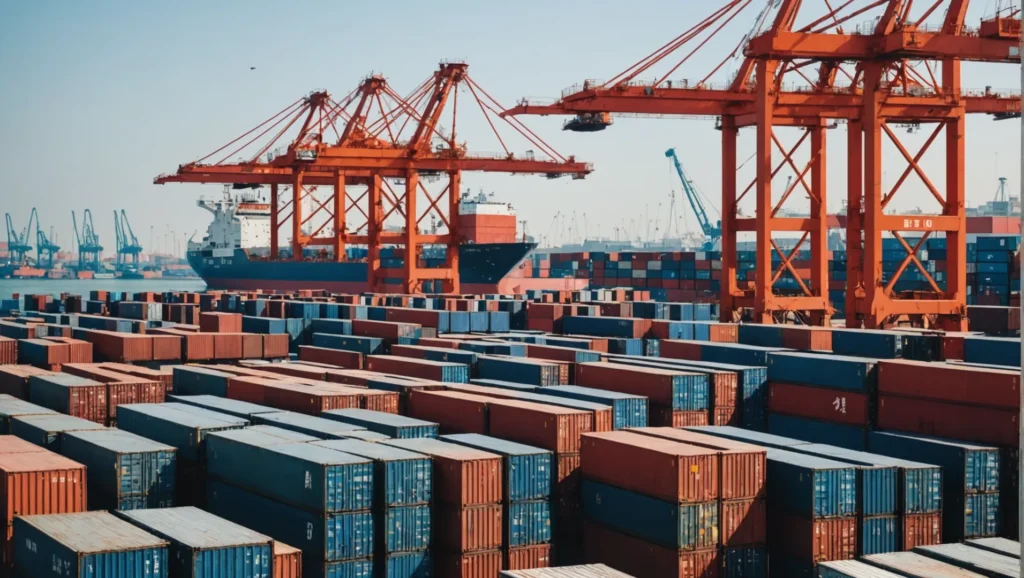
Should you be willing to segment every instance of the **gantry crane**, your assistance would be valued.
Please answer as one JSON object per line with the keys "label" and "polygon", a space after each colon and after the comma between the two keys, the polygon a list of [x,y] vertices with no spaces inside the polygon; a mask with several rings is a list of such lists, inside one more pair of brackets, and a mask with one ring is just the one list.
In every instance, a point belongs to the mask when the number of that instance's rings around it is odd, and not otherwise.
{"label": "gantry crane", "polygon": [[[591,81],[566,90],[554,105],[524,101],[504,114],[565,114],[577,117],[565,126],[566,130],[594,131],[594,123],[609,125],[613,113],[665,116],[717,117],[722,134],[722,319],[730,319],[743,307],[752,307],[755,321],[766,322],[795,313],[810,323],[825,324],[833,312],[827,293],[826,130],[839,120],[849,123],[848,246],[847,324],[876,327],[904,316],[925,317],[949,327],[965,326],[966,277],[963,256],[963,115],[978,112],[1004,118],[1020,112],[1020,96],[985,92],[964,94],[959,83],[960,61],[1019,62],[1020,21],[1001,15],[972,32],[962,26],[968,0],[940,0],[917,6],[902,0],[850,0],[840,3],[818,2],[815,16],[803,16],[801,0],[766,2],[732,53],[709,73],[689,82],[669,78],[753,3],[749,0],[730,0],[687,31],[608,82]],[[947,192],[939,193],[918,164],[924,150],[912,156],[887,125],[930,123],[938,125],[924,149],[947,127]],[[948,285],[942,289],[921,265],[900,233],[909,229],[927,236],[943,230],[957,247],[947,252]],[[882,213],[911,172],[918,175],[942,206],[938,216],[906,218]],[[741,127],[756,127],[756,179],[737,195],[736,140]],[[736,239],[738,231],[753,231],[757,239],[756,279],[752,290],[737,284]],[[888,135],[910,166],[891,191],[881,194],[881,137]],[[891,230],[909,252],[893,278],[883,283],[881,267],[881,236]],[[927,277],[933,290],[907,296],[894,293],[894,282],[911,263]],[[797,187],[805,191],[811,207],[809,218],[783,217],[780,212]],[[791,262],[800,247],[810,241],[810,286],[802,282]],[[741,52],[744,58],[728,86],[713,86],[711,77]],[[787,269],[798,281],[802,296],[776,295],[773,285]],[[776,203],[770,182],[784,167],[798,176]],[[772,239],[775,233],[803,233],[798,244],[785,254]],[[756,199],[755,218],[739,218],[736,205],[753,189]],[[784,146],[778,133],[795,127],[802,133],[793,147]],[[809,162],[798,165],[793,154],[806,143]],[[639,79],[659,65],[669,68],[649,81]],[[938,29],[929,28],[932,16],[944,16]],[[772,252],[782,257],[779,269],[772,269]],[[850,28],[853,20],[870,22],[865,26]],[[773,150],[783,154],[778,164],[772,161]]]}
{"label": "gantry crane", "polygon": [[116,239],[116,271],[123,273],[127,271],[138,270],[140,255],[142,251],[142,247],[133,232],[124,209],[122,209],[119,216],[118,212],[114,210],[114,219]]}
{"label": "gantry crane", "polygon": [[28,255],[33,249],[31,244],[30,233],[33,228],[33,223],[38,221],[37,210],[33,208],[26,228],[19,233],[15,227],[10,213],[5,214],[8,244],[8,250],[11,264],[18,265],[24,265],[27,261]]}
{"label": "gantry crane", "polygon": [[[345,260],[347,244],[365,244],[368,248],[368,280],[372,291],[399,290],[409,293],[422,292],[426,281],[440,281],[445,292],[459,292],[458,249],[461,239],[457,216],[462,173],[468,171],[583,177],[593,169],[589,165],[558,153],[518,120],[497,118],[503,108],[469,75],[466,63],[444,63],[404,99],[379,75],[369,76],[358,88],[336,103],[327,92],[315,92],[296,102],[242,136],[196,162],[180,166],[175,174],[156,177],[155,183],[220,183],[270,185],[271,201],[271,258],[279,258],[279,228],[288,220],[291,224],[291,259],[302,259],[304,246],[333,246],[333,259]],[[457,138],[458,114],[470,106],[481,110],[504,152],[496,156],[472,154]],[[385,244],[401,246],[405,253],[400,287],[388,286],[380,252]],[[445,267],[429,268],[420,266],[420,254],[427,245],[446,246]],[[511,127],[532,149],[517,156],[498,132],[497,126]],[[447,231],[443,234],[420,234],[420,224],[430,214],[436,214]],[[393,215],[405,223],[402,232],[385,231],[385,222]],[[447,183],[441,191],[432,193],[424,182],[447,176]],[[329,219],[314,231],[312,219],[323,211]],[[322,202],[311,195],[319,188],[331,191],[328,198]],[[311,198],[316,207],[309,215],[303,215],[303,202]],[[472,96],[469,106],[458,107],[459,92]],[[281,187],[291,187],[290,199],[281,205]],[[287,145],[279,154],[266,155],[280,141]],[[348,213],[362,214],[361,224],[348,222]],[[285,140],[284,135],[292,126],[300,127],[296,136]],[[270,143],[255,145],[265,134],[275,134]],[[244,151],[251,151],[244,163],[233,162]],[[450,117],[446,128],[441,122]]]}
{"label": "gantry crane", "polygon": [[103,250],[99,237],[94,226],[91,211],[85,208],[83,216],[83,225],[80,232],[77,223],[77,219],[73,210],[72,214],[75,236],[78,252],[78,270],[90,270],[94,272],[98,272],[100,267],[100,255]]}
{"label": "gantry crane", "polygon": [[41,226],[37,216],[36,223],[36,238],[37,266],[45,270],[50,270],[53,266],[53,260],[56,253],[59,252],[61,247],[53,242],[47,235]]}
{"label": "gantry crane", "polygon": [[701,200],[700,195],[692,181],[686,173],[677,156],[674,148],[670,148],[664,153],[672,162],[681,182],[683,191],[698,220],[699,224],[706,239],[704,249],[711,252],[721,239],[721,221],[712,223]]}

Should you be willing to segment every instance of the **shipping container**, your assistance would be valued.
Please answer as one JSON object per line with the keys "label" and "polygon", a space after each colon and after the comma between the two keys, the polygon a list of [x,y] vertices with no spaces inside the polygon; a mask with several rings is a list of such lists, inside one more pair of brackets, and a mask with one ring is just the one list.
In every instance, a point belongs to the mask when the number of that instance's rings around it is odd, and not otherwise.
{"label": "shipping container", "polygon": [[12,435],[0,435],[0,454],[35,453],[47,451],[42,447],[36,444],[27,441]]}
{"label": "shipping container", "polygon": [[[511,571],[527,569],[541,569],[548,568],[554,563],[551,544],[538,544],[538,545],[504,548],[504,567],[507,571]],[[507,572],[503,572],[500,576],[506,576]]]}
{"label": "shipping container", "polygon": [[[252,441],[245,431],[227,435],[210,434],[206,440],[207,469],[209,476],[294,506],[328,513],[357,511],[371,508],[373,495],[373,464],[368,459],[305,443],[278,444],[267,447],[260,444],[258,439]],[[255,475],[250,469],[253,464],[260,464],[260,475]]]}
{"label": "shipping container", "polygon": [[385,578],[426,578],[433,575],[433,557],[430,550],[422,550],[411,552],[401,552],[377,557],[374,561],[374,571],[373,575]]}
{"label": "shipping container", "polygon": [[86,430],[105,430],[106,428],[99,424],[76,417],[59,414],[51,415],[28,415],[15,417],[10,420],[10,433],[15,436],[53,452],[60,453],[65,433]]}
{"label": "shipping container", "polygon": [[533,500],[540,500],[550,496],[552,485],[553,453],[546,450],[479,434],[454,434],[442,436],[441,440],[502,456],[504,465],[503,479],[504,483],[503,497],[506,502]]}
{"label": "shipping container", "polygon": [[581,485],[582,501],[585,519],[667,548],[692,551],[714,548],[719,545],[719,504],[715,501],[685,503],[669,502],[584,478]]}
{"label": "shipping container", "polygon": [[878,359],[889,359],[900,358],[902,353],[902,334],[896,331],[860,329],[852,329],[832,328],[832,350],[837,354],[842,355],[866,357]]}
{"label": "shipping container", "polygon": [[118,427],[149,439],[163,443],[176,448],[178,460],[199,462],[205,454],[203,443],[208,433],[226,430],[240,429],[248,425],[249,421],[213,412],[205,412],[199,408],[169,403],[167,404],[140,404],[122,407],[120,412]]}
{"label": "shipping container", "polygon": [[899,545],[901,550],[911,550],[918,546],[942,544],[942,517],[940,512],[919,514],[908,514],[903,516],[901,520],[902,540]]}
{"label": "shipping container", "polygon": [[833,445],[853,450],[862,451],[866,449],[866,441],[865,437],[867,430],[863,427],[847,425],[787,415],[771,413],[768,420],[768,431],[779,436],[797,437],[812,442]]}
{"label": "shipping container", "polygon": [[143,502],[148,508],[166,508],[174,505],[176,474],[175,448],[142,437],[126,431],[110,429],[99,431],[70,431],[63,436],[61,451],[63,455],[87,467],[89,505],[95,509],[131,509],[124,506]]}
{"label": "shipping container", "polygon": [[304,576],[320,576],[318,569],[323,567],[323,562],[366,559],[372,556],[374,540],[372,514],[368,511],[344,512],[329,514],[308,512],[216,480],[210,480],[207,486],[209,511],[214,514],[276,539],[294,545],[303,551]]}
{"label": "shipping container", "polygon": [[476,373],[481,379],[499,379],[539,386],[552,386],[566,384],[568,375],[562,376],[560,365],[556,363],[527,358],[501,357],[486,355],[482,355],[478,358]]}
{"label": "shipping container", "polygon": [[453,363],[394,356],[369,355],[364,359],[367,370],[373,371],[453,383],[469,383],[469,366],[459,363]]}
{"label": "shipping container", "polygon": [[858,555],[869,555],[893,552],[901,550],[900,519],[897,515],[862,517],[859,522],[858,549]]}
{"label": "shipping container", "polygon": [[[719,454],[714,450],[698,447],[645,435],[624,431],[597,433],[585,435],[581,455],[581,470],[584,477],[674,503],[685,502],[704,502],[719,497]],[[657,476],[637,476],[636,472],[645,471],[662,472]]]}
{"label": "shipping container", "polygon": [[229,399],[212,395],[170,395],[166,401],[183,404],[197,407],[243,419],[251,419],[255,414],[278,413],[282,411],[275,408],[250,403],[243,401]]}
{"label": "shipping container", "polygon": [[583,528],[583,547],[585,559],[589,562],[601,562],[637,578],[694,577],[716,578],[720,565],[719,550],[687,551],[662,547],[588,521]]}
{"label": "shipping container", "polygon": [[872,392],[877,382],[876,361],[868,359],[838,355],[815,353],[787,352],[774,352],[769,355],[768,364],[768,379],[772,382],[780,382],[796,384],[813,385],[866,393]]}
{"label": "shipping container", "polygon": [[328,419],[285,411],[273,413],[263,413],[254,415],[252,419],[253,424],[268,425],[304,434],[321,439],[351,439],[353,433],[363,431],[361,427]]}
{"label": "shipping container", "polygon": [[432,461],[426,455],[386,445],[358,440],[331,440],[316,442],[312,444],[372,460],[374,464],[374,510],[380,511],[386,508],[427,504],[431,503],[433,482]]}
{"label": "shipping container", "polygon": [[29,387],[29,401],[59,412],[105,425],[109,416],[108,410],[107,386],[94,380],[66,374],[52,374],[40,376],[31,376]]}
{"label": "shipping container", "polygon": [[17,416],[28,415],[57,414],[58,412],[48,408],[19,399],[7,394],[0,394],[0,434],[6,434],[10,433],[10,419]]}
{"label": "shipping container", "polygon": [[552,537],[552,511],[550,499],[510,502],[503,506],[503,545],[513,548],[551,543]]}
{"label": "shipping container", "polygon": [[503,560],[502,552],[497,550],[482,552],[475,552],[462,554],[439,551],[434,551],[434,575],[439,577],[452,578],[491,578],[498,575],[502,568]]}
{"label": "shipping container", "polygon": [[79,578],[86,578],[102,576],[112,578],[133,578],[142,574],[156,578],[168,578],[168,544],[165,540],[136,527],[106,512],[83,512],[72,514],[57,514],[21,517],[14,521],[14,532],[17,537],[14,553],[15,572],[21,575],[36,577],[58,575]]}
{"label": "shipping container", "polygon": [[1020,560],[1015,558],[975,548],[962,544],[943,544],[932,546],[924,546],[916,548],[914,552],[922,555],[951,565],[987,576],[994,576],[1002,578],[1015,578],[1020,576]]}
{"label": "shipping container", "polygon": [[934,400],[974,406],[986,406],[1016,410],[1020,402],[1020,372],[1016,371],[965,365],[920,362],[903,360],[885,360],[878,363],[878,390],[880,394]]}
{"label": "shipping container", "polygon": [[646,427],[648,423],[648,401],[646,397],[618,392],[579,386],[556,386],[544,388],[540,393],[551,396],[557,396],[600,404],[610,405],[612,409],[614,429],[622,429],[640,427]]}
{"label": "shipping container", "polygon": [[868,428],[871,418],[871,398],[869,394],[778,382],[771,382],[769,386],[769,397],[768,406],[770,412]]}
{"label": "shipping container", "polygon": [[233,375],[229,373],[201,367],[191,366],[174,366],[173,373],[174,393],[181,395],[209,395],[223,398],[227,396],[227,382]]}
{"label": "shipping container", "polygon": [[408,394],[408,415],[419,420],[438,423],[440,433],[474,433],[487,434],[489,429],[489,403],[497,399],[452,392],[414,390]]}
{"label": "shipping container", "polygon": [[905,459],[919,460],[938,465],[943,468],[942,491],[943,533],[944,541],[950,542],[965,539],[969,526],[976,527],[968,519],[974,516],[967,513],[967,494],[983,492],[999,492],[1000,454],[996,448],[939,438],[879,431],[868,433],[869,450],[873,452]]}
{"label": "shipping container", "polygon": [[505,570],[500,573],[500,578],[631,578],[630,576],[607,566],[603,564],[588,564],[568,567],[542,568],[535,568],[511,570]]}
{"label": "shipping container", "polygon": [[677,410],[705,410],[709,408],[709,386],[707,376],[683,370],[677,371],[646,367],[601,363],[578,364],[576,371],[577,385],[632,394],[647,397],[650,401]]}
{"label": "shipping container", "polygon": [[302,578],[302,551],[296,548],[279,541],[275,540],[273,543],[271,578]]}
{"label": "shipping container", "polygon": [[818,578],[900,578],[900,575],[854,560],[843,560],[841,561],[823,562],[818,565]]}
{"label": "shipping container", "polygon": [[0,395],[8,395],[18,399],[24,400],[28,399],[29,391],[29,380],[32,375],[44,375],[51,372],[29,365],[0,365]]}
{"label": "shipping container", "polygon": [[60,514],[86,511],[87,487],[85,466],[59,455],[48,452],[0,454],[0,516],[5,528],[9,528],[14,517],[41,514]]}
{"label": "shipping container", "polygon": [[[812,520],[777,509],[769,508],[769,546],[773,561],[778,555],[791,556],[803,562],[813,562],[854,559],[857,552],[858,525],[856,517],[821,518]],[[773,569],[772,576],[777,575]]]}
{"label": "shipping container", "polygon": [[544,404],[514,400],[498,399],[490,402],[487,433],[497,437],[508,439],[561,453],[575,453],[580,451],[582,434],[594,431],[594,415],[585,411]]}
{"label": "shipping container", "polygon": [[379,443],[431,456],[433,463],[433,495],[437,503],[465,506],[484,504],[498,504],[502,498],[503,481],[501,456],[494,454],[428,438],[388,440]]}
{"label": "shipping container", "polygon": [[922,555],[914,552],[897,552],[893,553],[862,557],[861,561],[878,568],[889,570],[901,576],[906,576],[914,578],[979,578],[983,576]]}
{"label": "shipping container", "polygon": [[970,546],[991,552],[1019,559],[1021,558],[1020,543],[1016,541],[1005,538],[980,538],[964,541],[966,545]]}
{"label": "shipping container", "polygon": [[768,551],[763,545],[754,547],[745,547],[723,548],[721,554],[721,570],[719,574],[722,578],[768,578]]}
{"label": "shipping container", "polygon": [[856,513],[858,491],[856,469],[851,465],[833,460],[769,447],[767,454],[767,486],[772,489],[767,496],[769,507],[784,510],[811,519],[851,516]]}
{"label": "shipping container", "polygon": [[762,545],[766,544],[767,524],[767,505],[763,498],[722,500],[719,505],[720,538],[723,546],[732,547]]}
{"label": "shipping container", "polygon": [[594,431],[613,431],[613,415],[612,406],[603,404],[544,394],[548,388],[538,388],[533,392],[518,391],[507,388],[499,388],[476,385],[454,384],[447,384],[447,390],[462,392],[506,400],[514,400],[585,411],[593,415]]}
{"label": "shipping container", "polygon": [[433,509],[434,522],[433,529],[434,548],[442,551],[463,553],[501,548],[503,536],[503,507],[499,504],[490,504],[467,506],[461,506],[449,504],[434,504]]}
{"label": "shipping container", "polygon": [[1018,409],[1008,410],[965,405],[961,403],[947,403],[928,400],[882,395],[878,401],[878,427],[890,430],[966,440],[978,443],[1005,446],[1016,446],[1019,441],[1019,413]]}
{"label": "shipping container", "polygon": [[321,417],[357,426],[395,438],[399,439],[425,437],[435,439],[438,435],[438,424],[399,415],[362,409],[342,409],[323,412]]}
{"label": "shipping container", "polygon": [[271,538],[194,507],[180,507],[117,512],[117,516],[147,532],[169,542],[168,574],[176,578],[202,578],[213,575],[228,575],[239,578],[265,578],[270,576],[273,551]]}

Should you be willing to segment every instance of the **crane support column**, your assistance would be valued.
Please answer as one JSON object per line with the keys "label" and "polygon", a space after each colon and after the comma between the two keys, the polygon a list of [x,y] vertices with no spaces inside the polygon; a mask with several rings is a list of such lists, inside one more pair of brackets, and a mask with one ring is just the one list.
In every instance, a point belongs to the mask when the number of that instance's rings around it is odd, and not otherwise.
{"label": "crane support column", "polygon": [[831,310],[827,307],[829,294],[828,261],[828,225],[826,185],[826,150],[826,127],[820,125],[809,128],[811,147],[810,174],[811,182],[810,209],[811,275],[811,291],[814,296],[819,296],[823,299],[822,308],[810,310],[809,319],[813,325],[828,326],[831,316]]}
{"label": "crane support column", "polygon": [[379,173],[375,173],[370,176],[367,194],[367,207],[368,253],[367,266],[368,284],[372,291],[378,292],[383,291],[380,269],[381,261],[380,255],[383,220],[382,193],[382,180]]}
{"label": "crane support column", "polygon": [[403,282],[403,292],[407,294],[418,293],[420,286],[418,267],[419,234],[417,218],[418,214],[417,199],[419,184],[419,172],[414,170],[408,172],[406,177],[405,206],[405,252]]}
{"label": "crane support column", "polygon": [[333,212],[334,237],[333,241],[334,255],[334,261],[339,262],[346,261],[346,184],[345,174],[338,172],[335,176]]}
{"label": "crane support column", "polygon": [[302,206],[303,190],[303,172],[295,169],[292,192],[292,238],[291,242],[292,254],[292,260],[302,260],[303,256],[302,224],[303,216]]}
{"label": "crane support column", "polygon": [[449,185],[447,193],[449,202],[448,207],[449,233],[446,254],[446,277],[443,283],[444,293],[455,294],[461,293],[459,269],[459,247],[462,237],[462,233],[459,222],[459,209],[461,185],[461,171],[454,171],[449,173]]}
{"label": "crane support column", "polygon": [[732,322],[736,306],[735,299],[739,292],[737,285],[737,174],[737,156],[736,151],[738,131],[734,117],[728,116],[722,118],[722,192],[721,259],[720,322]]}
{"label": "crane support column", "polygon": [[757,73],[758,83],[756,95],[756,178],[755,191],[756,271],[754,295],[754,323],[772,323],[772,290],[771,227],[773,203],[771,181],[773,174],[772,168],[773,127],[772,123],[774,109],[771,92],[777,63],[761,59],[757,64]]}
{"label": "crane support column", "polygon": [[278,184],[275,183],[270,185],[270,205],[271,217],[270,246],[270,259],[277,260],[279,256],[279,229],[280,225],[279,197]]}
{"label": "crane support column", "polygon": [[863,127],[861,121],[855,121],[848,124],[848,154],[846,230],[847,234],[846,250],[847,254],[845,308],[845,323],[848,328],[860,327],[857,312],[858,292],[862,297],[864,292],[863,257],[863,227],[862,206],[864,170],[863,163]]}

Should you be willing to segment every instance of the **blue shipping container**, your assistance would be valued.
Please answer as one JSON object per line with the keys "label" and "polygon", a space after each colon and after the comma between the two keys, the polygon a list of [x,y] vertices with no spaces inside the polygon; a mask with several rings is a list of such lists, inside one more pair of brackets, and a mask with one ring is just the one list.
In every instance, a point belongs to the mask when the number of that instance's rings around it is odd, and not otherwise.
{"label": "blue shipping container", "polygon": [[544,499],[550,496],[552,485],[553,453],[547,450],[479,434],[454,434],[441,436],[440,440],[495,454],[502,456],[504,468],[503,477],[504,490],[503,495],[506,502],[513,502]]}
{"label": "blue shipping container", "polygon": [[833,328],[832,333],[832,349],[835,354],[840,355],[867,357],[881,359],[893,359],[901,357],[902,345],[902,333],[894,331],[858,329],[845,329]]}
{"label": "blue shipping container", "polygon": [[13,544],[15,572],[24,576],[38,577],[59,575],[77,578],[136,578],[142,569],[147,569],[146,578],[166,578],[168,574],[168,542],[140,529],[106,512],[84,512],[71,514],[58,514],[16,517],[13,523],[14,534],[18,537]]}
{"label": "blue shipping container", "polygon": [[858,520],[858,537],[857,541],[858,555],[872,555],[899,551],[902,539],[900,535],[901,528],[899,516],[891,515],[882,516],[866,517]]}
{"label": "blue shipping container", "polygon": [[853,450],[862,451],[866,449],[865,435],[867,430],[853,426],[838,424],[779,414],[771,414],[768,419],[768,431],[774,434],[786,437],[798,437],[814,443],[823,443]]}
{"label": "blue shipping container", "polygon": [[431,503],[433,476],[431,459],[425,455],[386,445],[357,440],[327,440],[313,443],[319,446],[372,460],[374,464],[374,510],[380,511],[386,508],[426,504]]}
{"label": "blue shipping container", "polygon": [[828,387],[869,393],[874,391],[877,380],[877,374],[874,361],[862,358],[827,354],[792,352],[780,352],[769,354],[768,379],[772,381]]}
{"label": "blue shipping container", "polygon": [[357,426],[395,438],[401,439],[422,437],[437,438],[439,424],[400,415],[362,409],[341,409],[326,411],[321,414],[323,418]]}
{"label": "blue shipping container", "polygon": [[721,556],[722,560],[722,578],[768,578],[768,553],[765,546],[744,546],[740,547],[723,548]]}
{"label": "blue shipping container", "polygon": [[61,454],[87,467],[88,503],[93,509],[131,509],[124,507],[123,498],[137,498],[125,502],[133,505],[141,502],[151,508],[165,508],[173,505],[176,485],[176,448],[150,440],[129,432],[115,429],[68,432],[62,441]]}
{"label": "blue shipping container", "polygon": [[[212,435],[207,438],[207,470],[209,475],[294,506],[309,508],[314,511],[331,513],[363,510],[372,507],[373,487],[373,467],[370,460],[333,450],[304,443],[281,444],[265,447],[249,439],[246,431],[228,435]],[[259,464],[259,475],[254,475],[253,464]]]}
{"label": "blue shipping container", "polygon": [[189,366],[174,366],[173,371],[173,378],[174,393],[182,395],[207,395],[226,398],[227,394],[227,382],[234,374],[201,367]]}
{"label": "blue shipping container", "polygon": [[613,412],[613,429],[622,429],[634,427],[648,427],[648,398],[640,396],[579,386],[554,386],[545,388],[539,393],[602,404],[611,405]]}
{"label": "blue shipping container", "polygon": [[808,519],[849,516],[856,514],[857,496],[857,481],[855,468],[847,464],[819,457],[769,447],[767,455],[766,484],[773,489],[768,495],[768,504]]}
{"label": "blue shipping container", "polygon": [[433,575],[433,565],[429,550],[424,551],[397,553],[377,558],[374,563],[374,576],[385,578],[428,578]]}
{"label": "blue shipping container", "polygon": [[719,544],[718,501],[698,503],[674,504],[590,480],[583,479],[581,492],[584,518],[620,532],[672,549],[689,551],[702,550],[715,547]]}
{"label": "blue shipping container", "polygon": [[272,560],[272,540],[268,537],[194,507],[181,507],[125,512],[117,512],[118,516],[132,524],[169,542],[169,573],[176,578],[202,578],[220,576],[230,576],[234,578],[269,578]]}
{"label": "blue shipping container", "polygon": [[511,547],[525,546],[550,543],[552,536],[552,530],[551,501],[546,500],[522,501],[512,502],[505,505],[504,510],[504,543]]}
{"label": "blue shipping container", "polygon": [[247,420],[210,412],[206,415],[192,412],[204,412],[201,408],[180,405],[185,410],[177,409],[180,404],[168,403],[164,404],[135,404],[118,407],[118,427],[149,439],[177,448],[177,459],[193,462],[199,462],[204,454],[203,443],[208,433],[242,428],[249,424]]}
{"label": "blue shipping container", "polygon": [[68,432],[87,430],[101,430],[106,429],[102,425],[79,418],[61,414],[45,414],[41,415],[23,415],[10,418],[9,433],[30,442],[54,452],[60,453],[64,434]]}
{"label": "blue shipping container", "polygon": [[238,400],[224,398],[213,395],[167,395],[167,401],[201,408],[239,418],[248,419],[257,414],[272,413],[279,413],[283,410]]}

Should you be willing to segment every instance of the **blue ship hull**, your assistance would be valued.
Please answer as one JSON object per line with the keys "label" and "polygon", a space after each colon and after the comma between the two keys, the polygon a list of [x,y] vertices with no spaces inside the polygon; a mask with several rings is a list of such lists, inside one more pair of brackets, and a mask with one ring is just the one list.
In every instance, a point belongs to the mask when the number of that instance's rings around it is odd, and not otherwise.
{"label": "blue ship hull", "polygon": [[[368,271],[366,262],[303,261],[252,259],[244,249],[236,249],[229,255],[222,255],[220,251],[203,249],[188,252],[189,264],[211,289],[238,290],[278,290],[319,289],[354,293],[368,290]],[[504,243],[500,244],[466,244],[459,247],[459,273],[463,291],[477,293],[502,291],[505,278],[522,263],[536,245],[531,243]]]}

